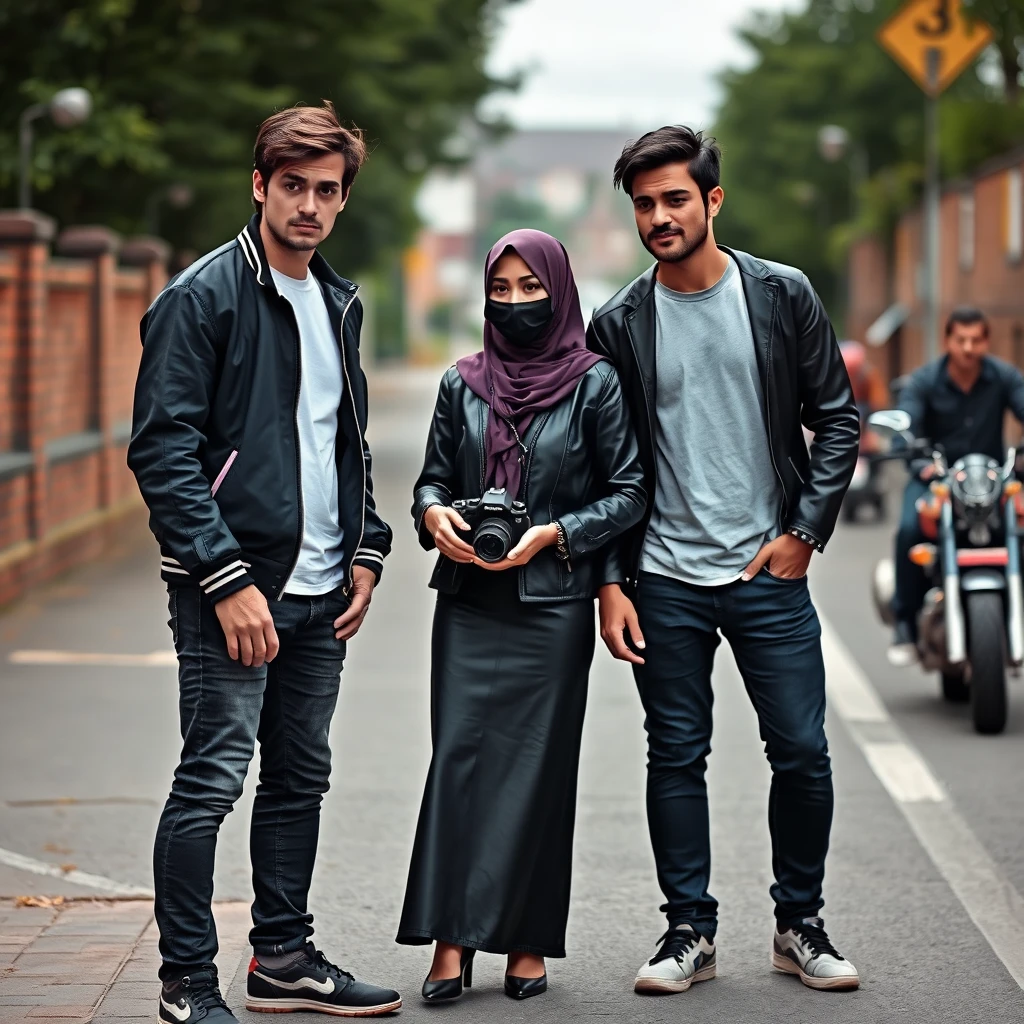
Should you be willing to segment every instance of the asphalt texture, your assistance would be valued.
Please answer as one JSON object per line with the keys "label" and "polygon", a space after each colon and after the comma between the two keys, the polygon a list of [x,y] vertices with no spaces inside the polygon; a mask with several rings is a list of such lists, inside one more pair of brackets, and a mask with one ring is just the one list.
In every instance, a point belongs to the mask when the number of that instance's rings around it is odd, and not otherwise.
{"label": "asphalt texture", "polygon": [[[335,753],[333,784],[324,806],[318,867],[311,896],[320,947],[362,978],[395,986],[405,997],[402,1019],[423,1020],[440,1014],[458,1021],[673,1021],[685,1019],[742,1022],[1024,1021],[1024,994],[988,944],[833,710],[828,724],[836,787],[836,815],[826,881],[826,922],[834,942],[861,969],[862,989],[851,994],[813,992],[769,968],[772,914],[766,805],[769,775],[754,717],[725,644],[720,650],[716,678],[715,732],[709,774],[714,854],[713,891],[721,903],[718,978],[675,997],[642,997],[632,994],[632,978],[663,930],[644,808],[645,742],[638,699],[629,670],[600,651],[593,671],[583,753],[567,960],[549,962],[550,990],[542,997],[516,1004],[501,994],[502,957],[479,956],[474,987],[460,1002],[442,1008],[423,1006],[417,993],[431,961],[429,949],[393,944],[419,800],[429,755],[428,643],[433,600],[425,585],[433,562],[416,544],[408,509],[439,373],[385,374],[374,380],[371,433],[378,504],[396,530],[395,548],[365,627],[351,647],[331,740]],[[151,840],[179,749],[175,668],[12,664],[10,653],[22,649],[144,654],[171,649],[155,545],[142,530],[126,532],[122,551],[37,592],[0,616],[0,849],[98,875],[127,886],[150,886]],[[874,617],[867,590],[871,566],[889,547],[892,523],[843,525],[812,574],[812,595],[904,733],[948,792],[952,803],[1012,887],[1024,893],[1024,683],[1012,681],[1010,724],[999,738],[974,735],[966,708],[943,705],[934,676],[887,666],[885,633]],[[216,882],[218,900],[250,900],[247,826],[253,779],[221,831]],[[27,894],[89,895],[88,887],[0,864],[0,897]],[[240,1009],[241,957],[230,996],[242,1021],[261,1019]]]}

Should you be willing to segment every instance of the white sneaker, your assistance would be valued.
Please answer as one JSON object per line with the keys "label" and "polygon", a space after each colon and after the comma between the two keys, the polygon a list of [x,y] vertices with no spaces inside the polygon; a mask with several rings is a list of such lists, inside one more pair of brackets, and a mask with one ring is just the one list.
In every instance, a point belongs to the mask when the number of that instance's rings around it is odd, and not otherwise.
{"label": "white sneaker", "polygon": [[903,668],[909,667],[919,662],[919,657],[917,649],[914,644],[892,644],[887,649],[886,655],[889,663],[892,667]]}
{"label": "white sneaker", "polygon": [[914,632],[912,626],[906,622],[900,620],[894,627],[892,641],[887,651],[887,658],[890,664],[896,667],[904,668],[914,664],[920,659],[914,639]]}
{"label": "white sneaker", "polygon": [[775,930],[772,954],[772,964],[777,970],[799,976],[804,985],[819,990],[850,990],[858,988],[860,983],[859,975],[855,966],[839,954],[829,941],[821,917],[810,917],[784,931]]}
{"label": "white sneaker", "polygon": [[694,983],[710,979],[716,976],[716,951],[714,943],[697,934],[689,924],[682,924],[668,931],[659,939],[660,947],[657,953],[641,967],[636,977],[634,990],[639,993],[676,993],[685,991]]}

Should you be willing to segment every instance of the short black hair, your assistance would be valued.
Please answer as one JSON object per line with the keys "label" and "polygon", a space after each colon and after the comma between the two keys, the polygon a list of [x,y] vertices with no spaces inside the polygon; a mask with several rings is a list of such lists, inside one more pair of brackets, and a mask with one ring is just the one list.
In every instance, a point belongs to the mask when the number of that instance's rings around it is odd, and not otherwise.
{"label": "short black hair", "polygon": [[685,126],[665,126],[626,144],[613,169],[613,184],[616,189],[620,187],[632,198],[634,180],[637,173],[673,163],[686,162],[690,173],[699,188],[706,208],[709,192],[720,184],[721,150],[713,137]]}
{"label": "short black hair", "polygon": [[946,321],[944,337],[948,338],[952,333],[955,325],[968,326],[981,323],[985,328],[985,337],[989,336],[990,330],[988,320],[982,311],[976,307],[966,306],[958,306],[952,310]]}

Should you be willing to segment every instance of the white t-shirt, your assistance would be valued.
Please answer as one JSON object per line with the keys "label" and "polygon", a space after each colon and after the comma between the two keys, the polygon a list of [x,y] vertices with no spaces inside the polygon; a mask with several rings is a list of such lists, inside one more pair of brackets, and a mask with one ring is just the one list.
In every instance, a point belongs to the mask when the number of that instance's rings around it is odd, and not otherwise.
{"label": "white t-shirt", "polygon": [[343,537],[339,514],[336,451],[339,406],[343,391],[343,373],[338,338],[334,335],[319,282],[309,272],[304,280],[297,280],[270,269],[279,292],[292,306],[297,321],[300,341],[301,371],[297,417],[303,513],[303,534],[298,561],[283,591],[288,594],[314,596],[329,593],[342,583],[345,575]]}

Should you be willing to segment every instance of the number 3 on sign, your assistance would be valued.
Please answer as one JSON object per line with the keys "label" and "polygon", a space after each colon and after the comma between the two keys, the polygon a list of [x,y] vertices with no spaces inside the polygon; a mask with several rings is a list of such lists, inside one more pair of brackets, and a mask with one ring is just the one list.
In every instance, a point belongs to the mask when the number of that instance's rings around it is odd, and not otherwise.
{"label": "number 3 on sign", "polygon": [[935,39],[948,34],[952,27],[950,11],[950,0],[932,0],[930,13],[931,21],[920,20],[916,26],[918,33],[930,39]]}
{"label": "number 3 on sign", "polygon": [[[993,40],[992,28],[982,22],[974,20],[968,22],[962,12],[962,0],[909,0],[879,30],[877,40],[925,92],[935,96],[945,90]],[[937,72],[934,79],[930,75],[930,67]]]}

